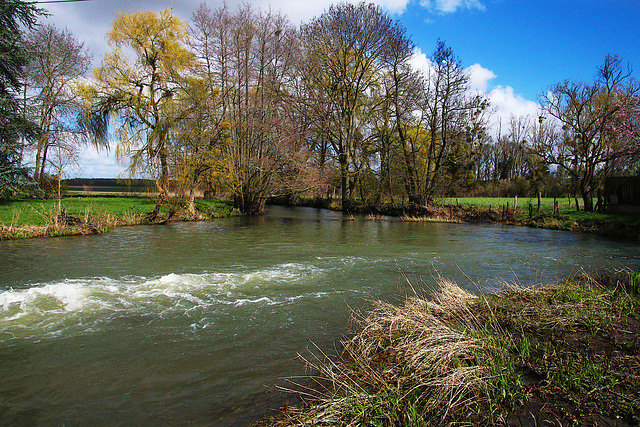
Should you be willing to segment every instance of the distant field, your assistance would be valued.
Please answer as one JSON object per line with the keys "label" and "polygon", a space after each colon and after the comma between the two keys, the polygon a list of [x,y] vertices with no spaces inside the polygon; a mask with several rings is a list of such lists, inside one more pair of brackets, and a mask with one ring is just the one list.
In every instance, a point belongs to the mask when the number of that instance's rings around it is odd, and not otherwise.
{"label": "distant field", "polygon": [[[436,202],[445,205],[453,205],[458,204],[475,206],[487,209],[491,207],[494,208],[500,208],[504,207],[508,204],[510,208],[514,208],[515,198],[489,198],[469,197],[467,198],[461,197],[459,198],[442,198],[436,199]],[[537,210],[538,198],[518,198],[517,204],[518,209],[527,210],[530,203]],[[575,211],[575,201],[565,198],[558,198],[557,201],[561,212],[569,210]],[[553,211],[554,198],[541,198],[541,211]]]}

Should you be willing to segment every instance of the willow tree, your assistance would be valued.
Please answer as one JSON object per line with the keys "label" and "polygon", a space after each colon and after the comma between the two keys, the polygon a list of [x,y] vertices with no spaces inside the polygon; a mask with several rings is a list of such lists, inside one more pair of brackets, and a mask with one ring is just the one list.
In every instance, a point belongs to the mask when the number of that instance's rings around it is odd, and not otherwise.
{"label": "willow tree", "polygon": [[321,15],[302,27],[301,32],[305,57],[304,61],[303,74],[308,93],[308,113],[313,117],[316,124],[316,137],[329,141],[337,158],[340,168],[343,209],[348,209],[354,198],[354,183],[356,153],[364,141],[365,130],[371,111],[371,91],[380,84],[381,74],[393,55],[393,49],[398,46],[397,40],[405,38],[403,29],[377,6],[363,3],[356,5],[342,3],[331,7]]}
{"label": "willow tree", "polygon": [[180,89],[182,77],[194,64],[194,56],[185,45],[188,38],[187,24],[172,14],[171,9],[166,9],[157,14],[152,11],[129,14],[119,13],[106,37],[112,51],[106,54],[102,63],[94,72],[95,84],[82,87],[91,111],[113,116],[119,140],[116,152],[118,159],[129,159],[129,169],[132,174],[149,173],[154,177],[159,194],[155,214],[168,197],[170,181],[169,139],[175,118],[174,109],[175,95]]}

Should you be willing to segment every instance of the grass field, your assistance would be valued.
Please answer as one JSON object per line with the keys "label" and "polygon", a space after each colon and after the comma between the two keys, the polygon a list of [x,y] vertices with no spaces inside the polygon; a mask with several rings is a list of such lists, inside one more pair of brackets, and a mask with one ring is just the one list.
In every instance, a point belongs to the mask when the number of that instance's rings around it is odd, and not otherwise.
{"label": "grass field", "polygon": [[[467,198],[441,198],[436,200],[437,203],[444,205],[459,205],[474,206],[485,209],[492,208],[502,208],[508,205],[512,210],[515,205],[515,198],[491,198],[469,197]],[[558,203],[560,213],[567,213],[576,212],[575,203],[574,199],[560,198],[555,199]],[[536,212],[537,208],[538,198],[518,198],[517,203],[517,208],[524,211],[528,211],[528,206],[531,205]],[[554,198],[542,198],[540,212],[545,213],[553,212],[554,202]]]}
{"label": "grass field", "polygon": [[[119,219],[129,216],[142,214],[152,211],[155,206],[154,201],[148,198],[102,197],[75,197],[62,199],[61,204],[62,208],[66,210],[69,216],[81,217],[90,212],[94,217],[109,214]],[[39,226],[46,225],[52,214],[56,212],[58,200],[43,200],[23,199],[0,203],[0,224],[17,227],[28,225]]]}
{"label": "grass field", "polygon": [[[539,212],[537,208],[538,204],[537,198],[519,198],[517,206],[518,211],[515,216],[519,220],[525,222],[531,220],[538,222],[543,226],[545,222],[551,226],[554,221],[557,226],[547,228],[568,228],[563,226],[562,221],[573,221],[580,224],[607,223],[612,225],[619,224],[640,226],[640,215],[614,212],[588,212],[576,209],[575,200],[564,198],[555,199],[558,204],[558,212],[554,216],[554,198],[542,198]],[[483,209],[497,209],[501,210],[507,207],[512,210],[515,205],[515,198],[441,198],[436,200],[436,203],[446,206],[451,205],[471,206]],[[531,212],[528,210],[531,205]]]}
{"label": "grass field", "polygon": [[232,202],[224,200],[196,200],[196,213],[188,210],[187,202],[182,199],[172,199],[161,208],[157,216],[150,217],[155,208],[155,201],[148,197],[67,197],[60,200],[45,200],[23,199],[0,203],[0,239],[19,239],[35,237],[76,235],[102,233],[119,226],[128,225],[138,225],[159,222],[193,220],[204,220],[240,214],[233,207]]}

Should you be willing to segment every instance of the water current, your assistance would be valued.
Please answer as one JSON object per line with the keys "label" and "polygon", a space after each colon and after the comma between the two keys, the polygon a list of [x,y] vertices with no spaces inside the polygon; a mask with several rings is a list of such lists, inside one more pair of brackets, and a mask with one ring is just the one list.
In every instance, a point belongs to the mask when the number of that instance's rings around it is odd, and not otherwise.
{"label": "water current", "polygon": [[493,225],[406,223],[396,220],[374,222],[345,220],[340,213],[306,208],[270,207],[266,216],[224,219],[206,222],[120,228],[104,235],[0,242],[0,425],[195,425],[242,426],[290,399],[273,389],[285,377],[303,373],[303,366],[295,357],[313,343],[331,354],[338,340],[348,329],[350,308],[366,307],[370,299],[398,300],[410,291],[397,269],[401,268],[409,277],[433,283],[432,274],[439,273],[476,292],[477,287],[493,289],[503,280],[532,284],[584,270],[623,267],[640,268],[640,250],[637,245],[572,233]]}

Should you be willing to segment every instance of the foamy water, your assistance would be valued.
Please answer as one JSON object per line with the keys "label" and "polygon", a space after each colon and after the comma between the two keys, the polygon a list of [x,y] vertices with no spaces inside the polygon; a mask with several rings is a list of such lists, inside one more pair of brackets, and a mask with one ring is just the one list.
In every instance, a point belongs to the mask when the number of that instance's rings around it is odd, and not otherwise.
{"label": "foamy water", "polygon": [[[289,304],[303,298],[322,298],[327,292],[304,292],[304,283],[320,280],[324,270],[311,264],[285,263],[265,269],[234,273],[170,274],[155,278],[131,277],[118,280],[105,277],[85,279],[69,279],[56,283],[36,284],[26,289],[11,289],[0,292],[0,341],[13,338],[32,338],[39,334],[43,336],[86,332],[116,317],[137,314],[164,316],[184,316],[197,311],[212,311],[225,306],[240,306],[251,304],[270,306]],[[301,291],[292,296],[288,293],[294,289]],[[253,296],[256,292],[267,296]]]}

